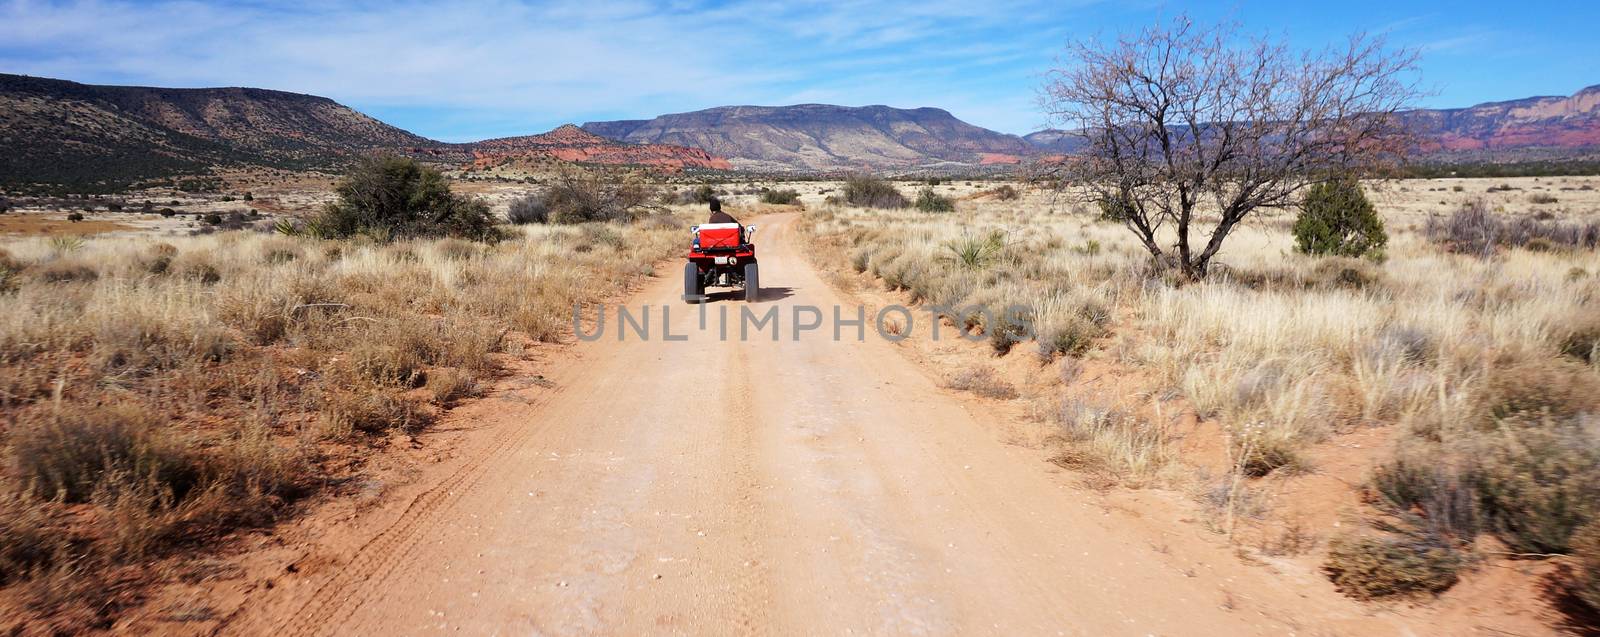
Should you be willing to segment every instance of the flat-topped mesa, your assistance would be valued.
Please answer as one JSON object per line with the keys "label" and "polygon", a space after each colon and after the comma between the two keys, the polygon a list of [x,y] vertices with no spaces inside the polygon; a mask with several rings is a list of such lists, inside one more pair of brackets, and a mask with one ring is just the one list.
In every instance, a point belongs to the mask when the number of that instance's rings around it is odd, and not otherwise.
{"label": "flat-topped mesa", "polygon": [[550,158],[564,161],[616,165],[636,165],[675,170],[687,168],[730,169],[731,165],[725,160],[714,156],[699,148],[667,144],[632,144],[619,142],[596,135],[571,124],[566,124],[543,134],[492,139],[472,144],[475,166],[489,166],[509,158]]}

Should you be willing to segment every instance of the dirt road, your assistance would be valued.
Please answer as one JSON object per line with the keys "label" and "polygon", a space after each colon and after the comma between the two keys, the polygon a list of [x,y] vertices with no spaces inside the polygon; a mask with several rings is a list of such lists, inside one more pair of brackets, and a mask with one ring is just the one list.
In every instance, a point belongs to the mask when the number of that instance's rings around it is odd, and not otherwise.
{"label": "dirt road", "polygon": [[[354,550],[302,584],[265,591],[224,632],[273,635],[552,634],[861,634],[1148,635],[1332,633],[1332,627],[1399,632],[1347,604],[1308,600],[1267,569],[1178,555],[1124,528],[1028,451],[1000,444],[977,412],[882,340],[835,342],[826,330],[793,340],[718,343],[715,328],[701,333],[674,277],[664,277],[634,296],[630,306],[672,307],[674,329],[689,340],[615,341],[612,322],[603,341],[579,345],[583,363],[550,375],[559,388],[539,400],[493,402],[494,439],[408,504]],[[806,263],[786,215],[762,220],[762,280],[787,325],[790,305],[845,305]],[[737,313],[741,301],[713,303]]]}

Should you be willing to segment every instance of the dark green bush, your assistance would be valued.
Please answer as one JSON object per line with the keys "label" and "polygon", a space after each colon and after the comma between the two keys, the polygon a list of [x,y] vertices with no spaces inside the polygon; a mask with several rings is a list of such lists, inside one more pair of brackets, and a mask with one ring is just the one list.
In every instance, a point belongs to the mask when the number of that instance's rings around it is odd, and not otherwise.
{"label": "dark green bush", "polygon": [[937,213],[954,211],[955,207],[953,200],[948,197],[939,195],[929,186],[920,191],[915,204],[916,208],[923,212]]}
{"label": "dark green bush", "polygon": [[412,159],[400,157],[385,157],[367,160],[358,165],[336,188],[338,200],[327,205],[311,226],[319,234],[332,238],[344,238],[365,235],[384,241],[413,237],[436,237],[449,236],[481,241],[495,241],[502,238],[486,203],[454,195],[442,175]]}
{"label": "dark green bush", "polygon": [[904,208],[909,205],[906,197],[887,181],[870,176],[858,175],[847,179],[843,189],[843,201],[849,205],[870,208],[893,209]]}
{"label": "dark green bush", "polygon": [[1336,179],[1312,186],[1305,196],[1300,213],[1292,229],[1299,251],[1309,254],[1360,257],[1375,254],[1386,245],[1388,238],[1382,222],[1375,209],[1366,198],[1359,183],[1353,179]]}
{"label": "dark green bush", "polygon": [[781,205],[790,205],[798,203],[800,195],[796,190],[790,189],[776,189],[767,191],[762,194],[761,201],[768,204]]}
{"label": "dark green bush", "polygon": [[536,194],[528,194],[513,200],[508,210],[508,219],[512,224],[548,223],[550,214],[549,208],[545,203],[544,198]]}

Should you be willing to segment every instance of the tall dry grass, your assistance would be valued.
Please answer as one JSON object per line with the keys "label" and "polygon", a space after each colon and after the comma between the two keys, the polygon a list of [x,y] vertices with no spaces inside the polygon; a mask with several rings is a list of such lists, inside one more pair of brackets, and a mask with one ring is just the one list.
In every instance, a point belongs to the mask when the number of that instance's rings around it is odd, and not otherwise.
{"label": "tall dry grass", "polygon": [[90,238],[82,241],[8,240],[0,254],[0,460],[0,587],[29,593],[41,617],[103,602],[76,584],[111,566],[140,562],[213,540],[238,527],[270,523],[306,494],[346,477],[367,447],[395,433],[416,434],[456,401],[479,394],[507,359],[535,343],[567,339],[574,304],[599,300],[650,274],[653,264],[682,246],[683,225],[669,215],[633,223],[515,227],[507,241],[486,245],[451,239],[400,242],[324,241],[240,231],[181,238]]}
{"label": "tall dry grass", "polygon": [[[1536,241],[1500,241],[1462,251],[1460,237],[1440,230],[1443,221],[1385,210],[1392,240],[1384,263],[1345,258],[1315,258],[1293,252],[1289,215],[1262,216],[1230,238],[1210,279],[1189,285],[1153,262],[1128,231],[1086,209],[1059,205],[1046,194],[1031,192],[1015,203],[974,197],[948,216],[833,206],[810,211],[805,226],[823,259],[878,278],[883,286],[935,307],[1030,305],[1038,336],[1025,347],[1047,358],[1082,357],[1099,361],[1138,381],[1135,404],[1100,404],[1065,385],[1055,419],[1068,446],[1058,456],[1079,467],[1111,467],[1127,481],[1142,483],[1183,459],[1152,408],[1184,408],[1224,433],[1230,475],[1209,492],[1237,493],[1262,476],[1316,470],[1306,452],[1334,436],[1367,427],[1395,427],[1402,442],[1378,467],[1425,458],[1428,466],[1456,468],[1407,486],[1413,496],[1386,498],[1375,527],[1389,534],[1339,543],[1333,567],[1342,579],[1391,565],[1391,583],[1351,588],[1365,592],[1435,590],[1453,581],[1477,533],[1491,533],[1523,553],[1566,552],[1575,529],[1600,516],[1600,475],[1589,468],[1600,463],[1600,403],[1600,271],[1600,252],[1579,240],[1554,250]],[[1440,558],[1419,566],[1390,559],[1424,544]],[[1591,226],[1594,215],[1538,221],[1560,231]],[[1003,237],[982,259],[967,257],[973,237]],[[951,321],[974,330],[988,329],[963,313]],[[1439,517],[1459,518],[1469,508],[1472,525],[1440,523]],[[1371,563],[1353,564],[1347,557],[1360,551]]]}

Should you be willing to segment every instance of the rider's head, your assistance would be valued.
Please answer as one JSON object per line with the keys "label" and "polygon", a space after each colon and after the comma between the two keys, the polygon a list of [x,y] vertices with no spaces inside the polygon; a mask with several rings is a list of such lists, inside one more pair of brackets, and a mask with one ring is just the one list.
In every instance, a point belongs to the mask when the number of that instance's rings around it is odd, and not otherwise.
{"label": "rider's head", "polygon": [[715,197],[711,197],[708,201],[709,206],[709,210],[713,212],[717,212],[721,211],[721,204],[719,199]]}

